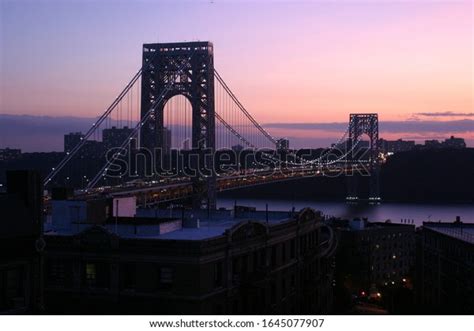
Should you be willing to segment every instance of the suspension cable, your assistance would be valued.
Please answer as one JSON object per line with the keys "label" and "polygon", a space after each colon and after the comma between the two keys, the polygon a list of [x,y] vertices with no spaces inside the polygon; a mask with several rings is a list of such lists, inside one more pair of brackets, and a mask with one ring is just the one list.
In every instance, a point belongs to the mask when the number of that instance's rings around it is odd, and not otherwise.
{"label": "suspension cable", "polygon": [[[165,95],[173,88],[173,83],[169,82],[168,83],[160,95],[147,112],[141,119],[137,124],[133,130],[118,149],[122,150],[124,149],[133,137],[147,121],[152,113],[155,111],[159,104],[163,102]],[[112,159],[107,161],[106,163],[87,186],[86,190],[94,187],[100,178],[100,177],[105,175],[108,168],[118,157],[122,155],[121,151],[113,154]],[[177,73],[182,73],[182,71],[186,65],[186,61],[183,61],[178,69]],[[189,57],[188,61],[191,59],[195,51],[193,51]]]}

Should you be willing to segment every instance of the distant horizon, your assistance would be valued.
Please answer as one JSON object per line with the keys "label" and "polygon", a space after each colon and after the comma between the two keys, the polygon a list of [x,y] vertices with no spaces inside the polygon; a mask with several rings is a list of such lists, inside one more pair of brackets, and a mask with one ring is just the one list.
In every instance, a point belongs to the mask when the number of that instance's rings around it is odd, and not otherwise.
{"label": "distant horizon", "polygon": [[[32,115],[25,114],[21,115],[0,113],[0,130],[2,134],[0,138],[0,148],[13,148],[20,149],[24,152],[63,152],[63,144],[64,134],[75,132],[85,132],[97,118],[72,116]],[[466,138],[474,134],[474,119],[468,119],[441,121],[418,120],[396,121],[385,121],[379,119],[380,130],[379,135],[381,139],[392,140],[414,140],[418,145],[426,140],[443,140],[453,136],[465,139],[467,147],[474,147],[474,139]],[[348,122],[296,123],[263,123],[262,125],[274,138],[288,138],[290,142],[290,148],[323,148],[328,147],[339,139],[347,127]]]}

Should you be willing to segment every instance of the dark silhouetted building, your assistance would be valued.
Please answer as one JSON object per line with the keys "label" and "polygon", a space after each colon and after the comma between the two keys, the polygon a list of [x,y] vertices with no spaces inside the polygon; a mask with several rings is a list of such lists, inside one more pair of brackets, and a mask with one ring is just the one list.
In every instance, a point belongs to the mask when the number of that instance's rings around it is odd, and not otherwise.
{"label": "dark silhouetted building", "polygon": [[76,145],[78,145],[84,137],[84,135],[80,132],[74,132],[64,135],[64,152],[68,153],[72,151]]}
{"label": "dark silhouetted building", "polygon": [[5,148],[4,149],[0,149],[0,161],[7,161],[14,160],[20,157],[21,155],[21,149],[17,149]]}
{"label": "dark silhouetted building", "polygon": [[[94,140],[87,140],[81,148],[77,156],[83,159],[88,159],[99,158],[103,156],[104,152],[104,146],[102,142]],[[86,137],[80,132],[75,132],[64,135],[64,152],[69,153],[73,150],[75,146],[81,142]]]}
{"label": "dark silhouetted building", "polygon": [[238,144],[236,145],[234,145],[231,147],[234,152],[239,153],[243,150],[244,150],[244,147],[242,145]]}
{"label": "dark silhouetted building", "polygon": [[107,212],[100,223],[90,221],[85,203],[80,201],[61,201],[56,216],[53,204],[53,224],[45,236],[47,240],[47,308],[49,312],[60,313],[199,314],[313,314],[330,312],[332,304],[333,256],[337,243],[331,229],[323,224],[320,213],[306,209],[297,214],[240,210],[238,215],[228,210],[213,211],[210,219],[206,211],[159,211],[149,209],[137,210],[138,217],[111,217]]}
{"label": "dark silhouetted building", "polygon": [[443,148],[456,149],[461,149],[466,148],[466,144],[464,139],[462,138],[457,138],[453,136],[451,136],[451,137],[441,142],[437,140],[426,140],[424,146],[425,149],[439,149]]}
{"label": "dark silhouetted building", "polygon": [[132,143],[131,148],[134,149],[136,148],[135,139],[130,140],[129,138],[133,131],[133,129],[126,126],[122,128],[118,128],[114,126],[112,128],[104,129],[102,132],[102,141],[106,150],[116,147],[121,147],[125,140],[129,139]]}
{"label": "dark silhouetted building", "polygon": [[407,282],[413,270],[415,261],[415,225],[399,224],[384,222],[369,222],[359,219],[349,221],[341,221],[333,225],[338,229],[340,239],[336,261],[336,265],[338,286],[342,286],[353,295],[378,297],[386,286],[399,286]]}
{"label": "dark silhouetted building", "polygon": [[400,139],[393,141],[383,139],[379,139],[378,143],[379,145],[379,150],[384,153],[394,153],[410,151],[414,149],[415,147],[415,141],[405,141],[401,139]]}
{"label": "dark silhouetted building", "polygon": [[102,142],[93,140],[88,140],[81,149],[79,153],[79,156],[85,160],[101,158],[104,154],[105,152],[104,147]]}
{"label": "dark silhouetted building", "polygon": [[463,223],[458,219],[455,223],[437,222],[424,222],[420,234],[418,245],[416,290],[417,304],[421,313],[460,314],[474,314],[474,223]]}
{"label": "dark silhouetted building", "polygon": [[7,173],[7,192],[0,195],[0,209],[1,213],[0,224],[0,314],[9,314],[32,313],[41,311],[43,303],[42,271],[42,251],[44,247],[44,242],[42,238],[42,185],[39,176],[36,172],[24,171],[12,171]]}
{"label": "dark silhouetted building", "polygon": [[453,136],[449,137],[451,138],[446,139],[443,143],[444,147],[449,148],[454,148],[459,149],[466,148],[466,144],[464,139],[462,138],[457,138]]}
{"label": "dark silhouetted building", "polygon": [[437,149],[442,147],[442,143],[441,143],[437,140],[425,140],[424,146],[428,149]]}
{"label": "dark silhouetted building", "polygon": [[277,146],[276,146],[278,151],[288,151],[290,147],[289,144],[289,140],[285,138],[281,138],[277,140]]}
{"label": "dark silhouetted building", "polygon": [[[171,130],[165,127],[163,129],[163,151],[165,155],[169,155],[171,153],[172,143]],[[186,143],[186,140],[185,142],[182,143]]]}

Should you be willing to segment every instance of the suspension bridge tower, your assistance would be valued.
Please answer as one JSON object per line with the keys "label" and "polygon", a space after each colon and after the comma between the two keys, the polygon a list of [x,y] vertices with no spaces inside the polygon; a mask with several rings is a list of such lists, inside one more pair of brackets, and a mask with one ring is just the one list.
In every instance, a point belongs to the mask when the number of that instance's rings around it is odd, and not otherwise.
{"label": "suspension bridge tower", "polygon": [[215,149],[215,122],[213,45],[209,42],[181,42],[177,43],[156,43],[143,45],[143,62],[141,104],[142,119],[146,116],[148,111],[153,108],[153,111],[141,128],[140,137],[140,147],[145,148],[152,152],[155,162],[161,159],[156,157],[156,152],[164,149],[164,106],[168,100],[177,95],[181,95],[188,99],[192,108],[192,150],[194,154],[192,168],[196,170],[196,175],[192,176],[193,192],[193,208],[206,208],[215,209],[216,203],[216,178],[212,161]]}
{"label": "suspension bridge tower", "polygon": [[[368,114],[350,114],[349,129],[349,147],[352,151],[348,156],[348,162],[352,165],[368,165],[369,185],[369,201],[376,202],[380,201],[379,180],[380,169],[378,143],[379,137],[378,114],[374,113],[370,113]],[[346,200],[351,201],[356,201],[359,199],[358,190],[358,175],[353,172],[350,172],[347,177],[348,190]],[[361,155],[360,150],[354,148],[363,134],[367,135],[369,139],[369,145],[366,155]]]}

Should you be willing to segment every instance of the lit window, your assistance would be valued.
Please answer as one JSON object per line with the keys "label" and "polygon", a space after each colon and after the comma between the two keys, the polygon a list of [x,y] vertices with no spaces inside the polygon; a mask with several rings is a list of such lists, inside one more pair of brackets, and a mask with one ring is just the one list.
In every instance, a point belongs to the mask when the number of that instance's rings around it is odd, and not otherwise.
{"label": "lit window", "polygon": [[163,284],[169,284],[173,282],[173,271],[171,268],[167,267],[163,267],[161,268],[160,269],[160,282]]}
{"label": "lit window", "polygon": [[86,280],[89,284],[95,284],[97,275],[96,269],[96,265],[92,263],[87,263],[86,266],[85,274]]}

